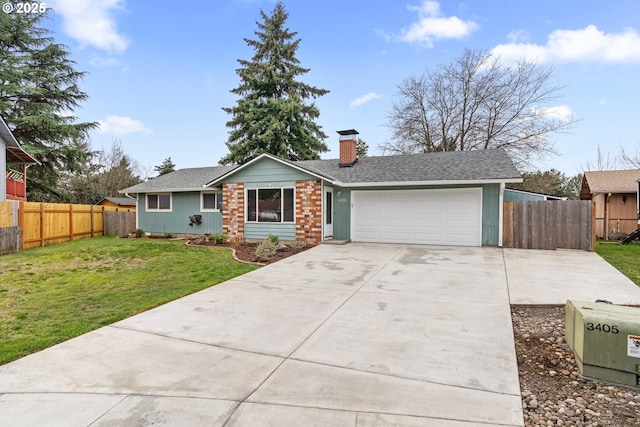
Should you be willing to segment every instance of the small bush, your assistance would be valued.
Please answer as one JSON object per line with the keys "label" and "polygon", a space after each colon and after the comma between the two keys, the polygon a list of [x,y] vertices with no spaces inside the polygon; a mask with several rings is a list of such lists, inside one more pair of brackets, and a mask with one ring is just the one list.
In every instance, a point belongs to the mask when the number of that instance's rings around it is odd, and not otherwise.
{"label": "small bush", "polygon": [[143,237],[145,233],[144,232],[143,230],[139,228],[132,231],[131,234],[135,235],[138,239],[139,238]]}
{"label": "small bush", "polygon": [[301,240],[296,240],[289,243],[289,245],[290,247],[295,249],[302,248],[307,246],[307,244],[305,241]]}
{"label": "small bush", "polygon": [[219,234],[214,234],[212,237],[213,239],[216,244],[225,244],[227,241],[227,236],[223,234],[217,233]]}
{"label": "small bush", "polygon": [[260,243],[257,247],[255,254],[256,260],[260,262],[267,261],[268,259],[276,254],[276,245],[272,242],[268,240],[263,241],[265,242]]}
{"label": "small bush", "polygon": [[266,239],[266,241],[273,243],[274,245],[278,245],[279,241],[280,243],[279,236],[274,234],[269,234]]}

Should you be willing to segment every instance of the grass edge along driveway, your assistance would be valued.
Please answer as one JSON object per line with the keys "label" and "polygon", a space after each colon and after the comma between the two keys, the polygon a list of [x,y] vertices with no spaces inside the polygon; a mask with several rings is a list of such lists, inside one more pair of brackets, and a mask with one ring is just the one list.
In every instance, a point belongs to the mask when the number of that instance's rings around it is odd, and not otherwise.
{"label": "grass edge along driveway", "polygon": [[640,286],[640,245],[633,243],[627,245],[623,245],[617,242],[609,241],[610,242],[597,241],[596,252],[610,264],[622,273],[638,286]]}
{"label": "grass edge along driveway", "polygon": [[96,237],[38,248],[0,257],[0,365],[112,323],[248,272],[258,267],[234,261],[230,250],[193,247],[187,247],[183,241],[152,239],[122,239],[110,237]]}

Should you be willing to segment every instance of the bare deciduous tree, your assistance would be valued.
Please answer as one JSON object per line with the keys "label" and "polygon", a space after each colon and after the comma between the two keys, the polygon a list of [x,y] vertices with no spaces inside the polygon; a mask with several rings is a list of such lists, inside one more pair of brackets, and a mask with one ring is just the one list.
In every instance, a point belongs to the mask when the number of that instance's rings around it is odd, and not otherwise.
{"label": "bare deciduous tree", "polygon": [[623,153],[617,156],[613,156],[608,152],[602,152],[600,145],[598,145],[597,150],[597,156],[595,161],[587,161],[581,165],[583,171],[596,171],[613,170],[618,169],[621,165],[621,163],[624,164],[628,163],[625,157],[627,155]]}
{"label": "bare deciduous tree", "polygon": [[621,146],[621,151],[619,156],[621,161],[626,167],[640,169],[640,146],[637,146],[634,153],[629,152],[629,151],[622,147]]}
{"label": "bare deciduous tree", "polygon": [[423,152],[487,149],[503,147],[508,150],[517,164],[528,167],[535,159],[555,153],[553,145],[548,139],[548,134],[569,129],[574,123],[573,117],[564,117],[548,106],[556,99],[561,88],[552,84],[551,79],[554,69],[540,66],[524,59],[512,65],[502,64],[499,58],[482,51],[465,50],[463,54],[453,62],[405,79],[398,87],[397,101],[391,107],[388,126],[392,129],[392,139],[381,146],[383,153],[404,154]]}
{"label": "bare deciduous tree", "polygon": [[111,146],[107,149],[93,152],[89,150],[88,142],[84,142],[86,149],[90,154],[82,168],[82,172],[70,176],[66,179],[69,193],[73,195],[75,202],[93,204],[108,196],[123,196],[117,192],[122,189],[142,182],[141,176],[148,176],[149,172],[142,169],[136,161],[132,159],[125,153],[120,140],[114,139]]}

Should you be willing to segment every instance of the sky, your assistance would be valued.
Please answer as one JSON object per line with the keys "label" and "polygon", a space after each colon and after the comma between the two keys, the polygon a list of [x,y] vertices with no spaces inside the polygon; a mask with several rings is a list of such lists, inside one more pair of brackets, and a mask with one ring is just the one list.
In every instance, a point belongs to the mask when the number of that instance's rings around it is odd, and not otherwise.
{"label": "sky", "polygon": [[[400,0],[283,0],[289,18],[285,25],[301,39],[296,56],[308,72],[298,79],[331,92],[315,100],[321,114],[317,121],[327,135],[328,152],[321,154],[322,158],[338,158],[338,130],[356,129],[369,146],[369,155],[382,155],[377,146],[389,140],[388,115],[402,80],[454,60],[467,48],[497,53],[506,62],[526,57],[543,66],[554,67],[553,84],[562,87],[555,103],[542,106],[562,118],[572,118],[576,124],[566,133],[548,135],[558,153],[535,164],[541,170],[555,168],[570,176],[582,172],[584,165],[595,162],[598,149],[615,157],[622,148],[632,152],[640,149],[640,135],[636,130],[640,117],[640,2],[636,0],[526,0],[458,1]],[[178,168],[214,166],[228,152],[226,123],[231,117],[221,109],[236,106],[237,97],[229,92],[240,84],[237,59],[250,60],[254,52],[243,39],[254,39],[261,10],[270,15],[276,3],[270,0],[159,1],[155,0],[49,0],[46,5],[54,10],[42,25],[51,30],[56,41],[67,46],[77,70],[88,72],[79,87],[90,96],[74,113],[82,121],[96,121],[101,126],[90,133],[92,149],[108,149],[114,140],[120,141],[125,152],[153,177],[153,168],[169,156]]]}

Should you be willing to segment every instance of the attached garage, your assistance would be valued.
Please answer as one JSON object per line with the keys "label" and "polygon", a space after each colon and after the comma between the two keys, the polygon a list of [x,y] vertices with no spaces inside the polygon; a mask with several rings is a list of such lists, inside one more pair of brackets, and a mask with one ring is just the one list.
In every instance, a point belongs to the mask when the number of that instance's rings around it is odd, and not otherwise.
{"label": "attached garage", "polygon": [[368,242],[401,243],[470,246],[482,246],[482,188],[471,188],[412,190],[365,190],[352,191],[351,196],[352,207],[351,212],[351,237],[353,241]]}

